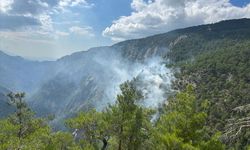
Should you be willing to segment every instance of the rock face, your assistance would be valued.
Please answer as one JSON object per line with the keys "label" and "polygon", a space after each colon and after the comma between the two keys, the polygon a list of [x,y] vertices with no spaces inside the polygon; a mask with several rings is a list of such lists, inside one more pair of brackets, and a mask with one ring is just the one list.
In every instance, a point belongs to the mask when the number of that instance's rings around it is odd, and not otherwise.
{"label": "rock face", "polygon": [[[223,40],[226,37],[233,40],[250,40],[250,19],[241,19],[239,20],[224,21],[216,24],[205,25],[177,30],[163,34],[153,36],[141,39],[130,40],[118,43],[109,47],[103,47],[93,48],[87,51],[78,52],[55,61],[39,62],[26,60],[20,57],[9,56],[0,52],[0,85],[12,91],[23,91],[27,93],[28,97],[28,101],[37,114],[42,116],[50,114],[54,114],[60,119],[71,115],[80,110],[86,110],[93,107],[100,109],[113,102],[119,89],[118,85],[126,80],[130,80],[134,77],[139,76],[147,65],[148,60],[153,57],[162,58],[169,63],[174,63],[187,60],[207,51],[215,49],[218,44],[223,44]],[[157,85],[160,87],[163,85]]]}

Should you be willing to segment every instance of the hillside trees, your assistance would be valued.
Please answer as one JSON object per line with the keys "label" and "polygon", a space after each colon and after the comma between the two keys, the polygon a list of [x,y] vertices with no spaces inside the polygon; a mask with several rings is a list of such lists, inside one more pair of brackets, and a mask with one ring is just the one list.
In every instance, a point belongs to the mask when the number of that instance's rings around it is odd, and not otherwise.
{"label": "hillside trees", "polygon": [[142,107],[138,103],[143,97],[133,84],[133,82],[126,82],[120,86],[122,92],[117,96],[117,100],[115,104],[110,106],[103,112],[97,112],[94,110],[84,113],[80,113],[77,117],[69,120],[68,124],[70,128],[77,129],[78,133],[76,137],[82,148],[88,147],[92,149],[116,149],[121,150],[168,149],[179,149],[177,150],[191,149],[222,150],[226,147],[219,141],[220,134],[218,133],[212,135],[208,130],[206,123],[207,116],[206,111],[209,106],[205,100],[202,106],[198,106],[197,99],[194,93],[192,86],[189,86],[184,92],[180,92],[174,97],[170,99],[160,115],[158,120],[154,121],[153,122],[152,117],[155,111]]}
{"label": "hillside trees", "polygon": [[33,149],[62,149],[66,150],[70,148],[77,148],[70,133],[61,133],[59,132],[53,133],[48,125],[46,120],[41,118],[36,118],[33,113],[24,100],[25,94],[23,93],[10,93],[8,95],[9,99],[9,103],[15,107],[15,113],[11,115],[6,119],[0,120],[0,149],[20,150]]}
{"label": "hillside trees", "polygon": [[50,131],[49,132],[49,128],[45,123],[44,125],[44,120],[40,119],[35,119],[34,117],[34,113],[29,109],[27,105],[24,101],[25,94],[23,93],[12,93],[8,94],[10,104],[14,106],[15,108],[15,113],[11,115],[6,119],[5,120],[1,120],[0,125],[1,130],[0,131],[0,141],[1,149],[30,149],[39,148],[43,147],[45,142],[47,141],[43,139],[48,136]]}
{"label": "hillside trees", "polygon": [[152,113],[150,110],[143,108],[142,107],[138,105],[138,103],[143,97],[142,93],[141,92],[137,90],[136,86],[131,82],[126,81],[128,82],[126,82],[120,86],[121,92],[122,93],[117,96],[117,100],[115,105],[109,107],[107,111],[107,115],[112,116],[110,119],[110,123],[112,126],[113,140],[117,142],[114,145],[115,149],[121,150],[125,149],[129,149],[134,150],[143,149],[143,147],[146,147],[149,141],[150,131],[151,127],[150,120]]}
{"label": "hillside trees", "polygon": [[28,149],[63,150],[105,150],[109,149],[126,150],[149,150],[154,149],[191,150],[195,149],[214,150],[221,150],[225,148],[223,144],[219,141],[220,133],[212,134],[208,130],[206,123],[207,116],[206,111],[209,106],[206,102],[200,106],[191,86],[182,92],[178,92],[176,95],[169,99],[167,104],[159,114],[158,119],[152,120],[153,115],[157,112],[154,110],[141,106],[139,102],[144,98],[141,92],[137,89],[135,83],[128,81],[120,85],[121,92],[117,96],[116,103],[101,111],[92,110],[87,112],[80,112],[77,116],[66,121],[66,125],[70,128],[72,132],[64,131],[53,132],[47,123],[46,119],[36,118],[33,113],[28,107],[24,100],[24,93],[9,93],[10,103],[16,108],[16,112],[6,119],[0,121],[0,149],[13,149],[24,150]]}
{"label": "hillside trees", "polygon": [[132,82],[127,81],[120,86],[121,92],[117,97],[117,101],[114,105],[110,105],[105,111],[101,113],[94,110],[90,111],[86,113],[80,113],[76,118],[70,119],[67,123],[70,127],[77,130],[79,134],[76,136],[80,138],[79,142],[82,147],[89,146],[94,149],[105,149],[108,147],[111,149],[116,149],[120,150],[129,149],[133,150],[142,149],[145,145],[149,139],[150,129],[151,125],[150,120],[151,111],[144,109],[137,105],[137,103],[142,97],[141,93],[135,87]]}
{"label": "hillside trees", "polygon": [[68,127],[72,129],[73,133],[75,139],[82,148],[86,148],[87,147],[90,149],[106,149],[109,141],[110,136],[109,127],[106,120],[105,115],[100,112],[95,111],[97,110],[89,110],[91,111],[79,113],[77,117],[69,119],[66,123]]}
{"label": "hillside trees", "polygon": [[[192,86],[188,86],[188,88],[183,92],[177,94],[174,98],[170,99],[167,105],[164,110],[165,111],[160,117],[156,125],[156,133],[155,135],[157,140],[154,141],[158,149],[168,149],[172,150],[177,149],[196,149],[219,150],[223,150],[224,148],[223,144],[218,140],[218,135],[213,135],[215,136],[210,137],[206,129],[206,116],[205,110],[199,111],[195,95],[194,94]],[[205,109],[207,107],[202,107]]]}
{"label": "hillside trees", "polygon": [[[228,147],[233,147],[236,149],[246,149],[250,142],[249,130],[243,122],[244,128],[237,134],[241,126],[241,119],[249,118],[249,109],[244,106],[249,106],[250,102],[250,96],[249,92],[250,88],[250,68],[249,70],[250,60],[249,58],[250,54],[250,41],[245,41],[247,42],[236,43],[232,46],[219,48],[212,52],[202,54],[193,61],[180,65],[181,72],[176,75],[177,79],[175,84],[179,90],[183,90],[188,83],[194,84],[196,88],[194,93],[197,95],[198,103],[202,103],[204,99],[209,100],[210,106],[207,112],[208,116],[207,121],[208,125],[213,133],[219,131],[224,133],[224,136],[227,135],[226,142]],[[229,133],[232,129],[233,126],[234,131]]]}

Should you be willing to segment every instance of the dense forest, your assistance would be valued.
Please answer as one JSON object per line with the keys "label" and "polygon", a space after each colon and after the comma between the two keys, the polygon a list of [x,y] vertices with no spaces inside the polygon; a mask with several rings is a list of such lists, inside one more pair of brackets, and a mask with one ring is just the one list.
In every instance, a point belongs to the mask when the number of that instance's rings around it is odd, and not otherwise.
{"label": "dense forest", "polygon": [[195,92],[198,99],[198,103],[202,103],[204,100],[208,100],[209,109],[207,110],[208,116],[207,121],[207,125],[210,126],[210,131],[220,131],[224,133],[223,140],[229,147],[233,147],[237,149],[243,149],[244,145],[249,145],[250,131],[249,133],[250,97],[249,93],[250,87],[250,72],[249,68],[250,62],[249,58],[250,54],[250,42],[243,42],[227,48],[219,49],[199,56],[196,60],[189,63],[182,63],[180,72],[176,74],[177,78],[175,85],[177,89],[184,89],[188,83],[192,83],[195,87]]}
{"label": "dense forest", "polygon": [[129,41],[115,45],[116,48],[123,44],[126,49],[139,47],[143,50],[137,53],[134,51],[124,51],[124,55],[131,59],[139,58],[138,60],[144,58],[147,44],[154,48],[155,45],[159,45],[166,44],[170,49],[165,53],[161,53],[162,57],[170,62],[165,66],[175,70],[175,79],[172,84],[173,92],[169,98],[157,109],[147,108],[141,105],[141,101],[145,98],[141,91],[136,87],[137,77],[120,85],[120,93],[116,97],[116,102],[109,105],[106,109],[99,111],[92,109],[82,112],[70,117],[64,122],[66,129],[62,131],[57,131],[49,124],[55,118],[52,116],[41,118],[37,117],[26,102],[24,93],[15,93],[9,92],[7,98],[2,95],[0,97],[4,97],[7,106],[7,102],[11,107],[11,115],[0,120],[0,149],[7,150],[17,149],[22,150],[38,149],[55,150],[75,150],[81,149],[92,150],[99,149],[103,150],[107,149],[130,150],[164,150],[222,150],[226,149],[233,150],[250,150],[250,145],[250,63],[250,31],[249,29],[250,21],[246,19],[232,21],[224,21],[218,24],[201,26],[183,29],[143,39]]}
{"label": "dense forest", "polygon": [[225,145],[219,140],[221,133],[217,132],[210,135],[208,132],[209,128],[206,124],[208,105],[203,103],[199,105],[192,86],[188,86],[183,92],[179,92],[169,100],[167,105],[161,109],[160,115],[155,116],[155,110],[147,109],[138,105],[138,103],[143,97],[133,84],[133,81],[128,81],[120,86],[121,94],[117,95],[117,101],[115,105],[110,105],[107,109],[102,112],[98,112],[95,110],[88,111],[66,121],[66,126],[69,128],[67,132],[60,131],[55,133],[47,124],[50,118],[35,118],[33,113],[28,107],[24,100],[25,93],[12,93],[8,94],[9,100],[9,104],[16,108],[16,112],[5,119],[0,121],[0,144],[1,149],[89,149],[132,149],[136,150],[141,149],[205,149],[210,150],[219,149],[224,149]]}

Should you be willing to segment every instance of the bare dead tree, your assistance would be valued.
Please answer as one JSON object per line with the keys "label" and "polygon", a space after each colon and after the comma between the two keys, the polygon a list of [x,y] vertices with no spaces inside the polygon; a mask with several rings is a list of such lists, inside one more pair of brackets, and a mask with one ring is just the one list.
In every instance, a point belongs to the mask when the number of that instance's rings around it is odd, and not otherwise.
{"label": "bare dead tree", "polygon": [[233,111],[237,113],[237,114],[242,113],[246,114],[246,116],[241,118],[232,118],[227,120],[228,123],[226,124],[224,134],[223,132],[222,139],[226,142],[232,142],[234,141],[242,135],[243,131],[250,130],[250,113],[249,115],[250,109],[250,104],[248,104],[246,105],[240,106],[233,109]]}

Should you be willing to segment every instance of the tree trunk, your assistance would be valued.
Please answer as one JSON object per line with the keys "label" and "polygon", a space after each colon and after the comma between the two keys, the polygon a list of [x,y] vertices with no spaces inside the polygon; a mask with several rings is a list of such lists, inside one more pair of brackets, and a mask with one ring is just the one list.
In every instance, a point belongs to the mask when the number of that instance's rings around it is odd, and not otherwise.
{"label": "tree trunk", "polygon": [[[122,139],[120,136],[120,140],[119,138],[119,145],[118,150],[122,150]],[[121,125],[120,131],[120,135],[121,136],[122,135],[123,131],[123,125]]]}
{"label": "tree trunk", "polygon": [[107,141],[104,137],[102,141],[103,142],[103,146],[101,150],[105,150],[107,147],[108,142]]}

